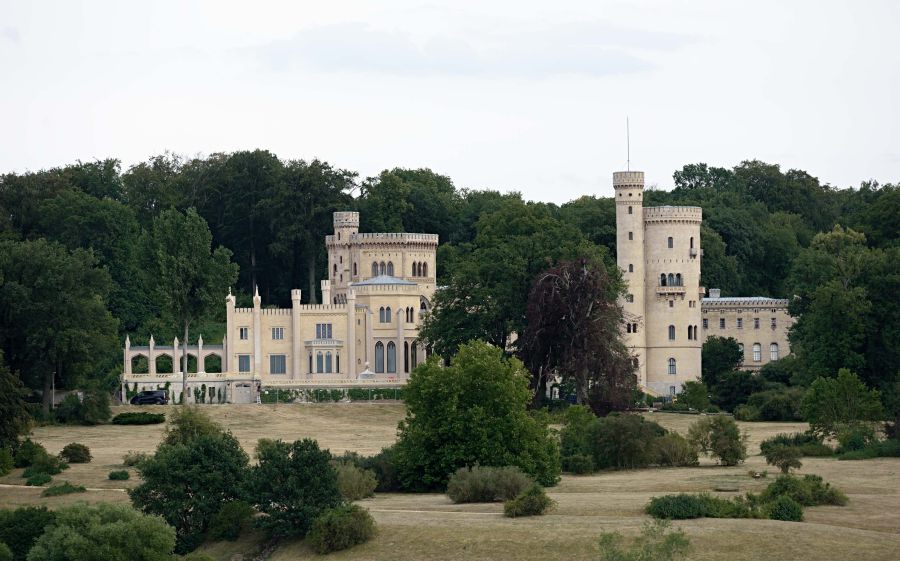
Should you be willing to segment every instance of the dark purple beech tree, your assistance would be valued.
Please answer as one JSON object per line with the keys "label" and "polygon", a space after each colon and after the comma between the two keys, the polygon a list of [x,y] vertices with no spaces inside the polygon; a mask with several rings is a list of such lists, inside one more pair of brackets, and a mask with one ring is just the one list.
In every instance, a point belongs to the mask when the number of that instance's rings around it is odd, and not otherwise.
{"label": "dark purple beech tree", "polygon": [[637,383],[633,358],[622,338],[623,309],[619,302],[625,291],[625,285],[617,271],[611,274],[601,260],[580,259],[561,263],[540,273],[534,281],[529,295],[526,314],[527,327],[520,343],[520,356],[532,375],[532,387],[535,392],[535,403],[539,403],[546,394],[547,381],[555,375],[574,383],[579,403],[587,405],[599,416],[628,408],[632,403]]}

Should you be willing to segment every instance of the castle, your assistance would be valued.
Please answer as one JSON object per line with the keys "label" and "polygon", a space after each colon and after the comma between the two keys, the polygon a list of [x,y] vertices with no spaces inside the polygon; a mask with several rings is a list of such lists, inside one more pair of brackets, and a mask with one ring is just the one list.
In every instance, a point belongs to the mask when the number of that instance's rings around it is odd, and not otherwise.
{"label": "castle", "polygon": [[628,292],[623,303],[625,315],[624,338],[636,358],[638,382],[642,388],[655,395],[676,395],[685,381],[700,379],[702,343],[710,336],[735,337],[744,355],[741,368],[754,370],[789,353],[787,333],[794,320],[787,312],[787,300],[762,297],[721,297],[719,289],[709,289],[709,296],[700,284],[702,253],[700,231],[703,210],[698,207],[643,207],[644,173],[637,171],[614,172],[613,183],[616,203],[617,263],[628,285]]}
{"label": "castle", "polygon": [[[418,340],[418,329],[435,293],[437,235],[416,233],[360,233],[358,212],[334,212],[334,234],[326,236],[329,277],[320,283],[324,304],[301,304],[301,290],[291,290],[291,308],[264,308],[257,290],[251,308],[238,308],[233,294],[226,297],[226,332],[221,345],[205,345],[202,338],[186,349],[197,366],[187,374],[189,400],[240,402],[253,402],[262,387],[309,388],[364,386],[403,386],[413,368],[426,357],[426,349]],[[743,368],[754,370],[789,353],[787,333],[794,320],[787,314],[787,301],[762,297],[721,297],[718,289],[710,289],[708,297],[700,285],[702,208],[696,207],[643,207],[644,175],[641,171],[614,172],[618,264],[629,287],[623,305],[625,314],[624,339],[635,356],[640,387],[655,395],[677,395],[685,381],[700,379],[702,343],[710,336],[735,337],[744,353]],[[126,337],[121,394],[147,389],[168,388],[173,396],[181,392],[180,349],[177,337],[170,346],[157,346],[152,336],[147,346],[133,346]],[[159,372],[157,366],[161,357],[168,357],[172,372]],[[217,357],[218,368],[206,368],[209,357]],[[135,371],[142,358],[147,364],[146,372]]]}
{"label": "castle", "polygon": [[[333,234],[326,236],[329,278],[320,282],[324,304],[301,304],[301,290],[291,290],[292,308],[264,308],[257,290],[251,308],[238,308],[233,294],[226,297],[226,330],[222,345],[204,345],[202,338],[186,350],[197,362],[196,372],[187,372],[189,400],[193,400],[195,391],[202,385],[203,395],[234,403],[254,401],[261,387],[344,387],[352,385],[387,387],[404,384],[411,370],[426,357],[426,350],[418,341],[418,330],[423,315],[428,312],[435,287],[437,235],[412,233],[358,233],[359,214],[355,212],[335,212]],[[141,390],[167,387],[175,396],[181,391],[180,352],[177,337],[171,346],[157,346],[152,336],[148,346],[132,346],[126,338],[122,395]],[[157,372],[157,359],[170,356],[173,372]],[[206,363],[209,356],[219,357],[220,372],[207,372]],[[147,360],[147,372],[134,372],[139,356]]]}

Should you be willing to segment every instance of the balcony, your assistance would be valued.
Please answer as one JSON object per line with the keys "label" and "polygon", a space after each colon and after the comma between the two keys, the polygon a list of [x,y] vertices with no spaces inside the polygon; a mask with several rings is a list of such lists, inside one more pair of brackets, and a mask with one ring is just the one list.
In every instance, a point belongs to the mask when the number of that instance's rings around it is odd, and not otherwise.
{"label": "balcony", "polygon": [[676,295],[685,294],[686,291],[684,286],[657,286],[656,290],[658,295]]}

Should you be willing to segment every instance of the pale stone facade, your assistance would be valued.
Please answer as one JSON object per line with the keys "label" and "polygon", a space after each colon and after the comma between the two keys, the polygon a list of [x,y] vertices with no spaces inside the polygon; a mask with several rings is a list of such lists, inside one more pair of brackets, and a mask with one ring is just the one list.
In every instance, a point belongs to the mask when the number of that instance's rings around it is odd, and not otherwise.
{"label": "pale stone facade", "polygon": [[[252,308],[236,308],[234,295],[226,296],[226,334],[221,346],[203,346],[202,340],[188,348],[188,353],[200,358],[197,373],[188,372],[188,386],[214,388],[232,402],[252,401],[261,386],[278,387],[381,385],[403,384],[416,364],[425,359],[425,350],[417,341],[422,315],[428,311],[435,286],[437,235],[405,233],[358,233],[359,213],[337,211],[334,215],[334,234],[327,237],[329,279],[322,280],[323,305],[301,305],[301,290],[292,290],[292,308],[263,308],[258,292],[254,295]],[[148,347],[134,347],[126,339],[123,382],[129,389],[156,389],[167,382],[175,395],[182,389],[177,338],[172,347],[157,347],[152,339]],[[172,373],[156,373],[156,358],[163,355],[176,357]],[[206,373],[205,358],[211,355],[220,356],[222,364],[220,373]],[[138,374],[132,371],[133,360],[140,356],[148,358],[150,372]]]}

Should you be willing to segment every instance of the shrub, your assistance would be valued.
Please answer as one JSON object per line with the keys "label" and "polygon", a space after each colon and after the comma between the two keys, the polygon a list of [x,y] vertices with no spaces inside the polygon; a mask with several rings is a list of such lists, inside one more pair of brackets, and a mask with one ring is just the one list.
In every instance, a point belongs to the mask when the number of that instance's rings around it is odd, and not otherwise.
{"label": "shrub", "polygon": [[21,507],[15,510],[0,510],[0,535],[3,541],[11,551],[15,561],[24,561],[34,543],[56,519],[56,514],[44,507]]}
{"label": "shrub", "polygon": [[617,469],[631,469],[649,466],[657,460],[657,453],[654,443],[656,437],[664,435],[666,431],[657,423],[645,420],[642,416],[633,414],[611,414],[605,418],[597,419],[588,426],[587,439],[596,469],[612,468]]}
{"label": "shrub", "polygon": [[803,466],[800,460],[801,452],[798,447],[781,445],[768,448],[765,456],[767,464],[778,467],[782,473],[787,474],[792,467],[798,469]]}
{"label": "shrub", "polygon": [[112,424],[123,425],[139,425],[160,424],[165,422],[165,413],[137,412],[127,412],[118,414],[112,419]]}
{"label": "shrub", "polygon": [[877,440],[873,429],[870,425],[860,424],[853,425],[847,425],[837,428],[837,439],[839,444],[838,453],[852,452],[862,450]]}
{"label": "shrub", "polygon": [[498,468],[494,467],[475,466],[470,468],[460,468],[450,478],[447,488],[447,494],[454,503],[469,503],[503,501],[513,499],[534,484],[530,478],[516,467],[511,466]]}
{"label": "shrub", "polygon": [[253,514],[253,509],[248,503],[239,500],[225,503],[219,511],[212,519],[209,527],[208,534],[209,538],[213,540],[221,540],[236,541],[243,529],[250,520]]}
{"label": "shrub", "polygon": [[128,467],[133,467],[138,466],[142,462],[151,457],[148,453],[135,451],[128,451],[123,457],[123,464]]}
{"label": "shrub", "polygon": [[587,474],[595,472],[594,465],[592,456],[585,454],[574,454],[576,455],[566,456],[562,458],[562,470],[565,472],[575,474]]}
{"label": "shrub", "polygon": [[93,506],[81,504],[60,509],[57,513],[56,521],[45,533],[38,538],[28,555],[28,561],[52,561],[73,559],[116,559],[165,560],[170,559],[175,540],[175,532],[161,518],[142,514],[128,506],[101,503]]}
{"label": "shrub", "polygon": [[185,406],[175,408],[169,419],[164,435],[163,443],[171,445],[187,443],[202,436],[209,436],[218,437],[226,433],[221,425],[213,421],[199,406]]}
{"label": "shrub", "polygon": [[314,521],[307,537],[307,541],[315,552],[322,554],[343,550],[370,540],[376,533],[375,523],[368,511],[356,505],[344,505],[323,511]]}
{"label": "shrub", "polygon": [[789,475],[781,475],[761,493],[761,499],[765,502],[774,502],[779,496],[787,496],[803,506],[833,505],[842,506],[846,505],[848,501],[847,497],[842,492],[826,483],[818,475],[806,475],[802,478]]}
{"label": "shrub", "polygon": [[843,453],[839,458],[841,460],[859,460],[870,459],[880,457],[900,457],[900,441],[892,439],[872,443],[861,450]]}
{"label": "shrub", "polygon": [[276,536],[305,536],[316,518],[325,510],[339,506],[343,503],[337,483],[337,475],[330,465],[331,455],[327,450],[321,450],[315,440],[305,439],[289,443],[281,441],[271,441],[257,448],[259,463],[252,468],[248,478],[247,493],[256,509],[267,515],[256,519],[257,524]]}
{"label": "shrub", "polygon": [[55,415],[58,422],[70,424],[95,425],[107,421],[111,416],[109,395],[103,391],[95,390],[84,391],[83,399],[79,399],[75,393],[71,393],[66,396],[55,411]]}
{"label": "shrub", "polygon": [[[781,387],[751,394],[748,399],[746,406],[755,410],[755,418],[747,420],[762,421],[797,421],[804,420],[800,405],[805,394],[805,390],[797,387]],[[734,415],[737,416],[737,408]]]}
{"label": "shrub", "polygon": [[683,384],[681,393],[677,397],[678,403],[686,405],[695,410],[700,411],[705,409],[710,405],[709,398],[709,393],[707,385],[702,382],[696,381],[688,381]]}
{"label": "shrub", "polygon": [[0,561],[13,561],[14,559],[13,554],[10,548],[4,543],[0,541]]}
{"label": "shrub", "polygon": [[775,447],[782,446],[795,447],[800,451],[802,456],[829,456],[834,453],[832,449],[823,443],[823,438],[808,431],[809,432],[788,434],[782,433],[763,441],[760,445],[761,454],[765,456],[769,450]]}
{"label": "shrub", "polygon": [[130,473],[126,470],[113,470],[108,473],[108,480],[128,480],[130,477]]}
{"label": "shrub", "polygon": [[836,378],[817,378],[810,386],[802,402],[803,413],[816,434],[836,435],[840,427],[862,421],[880,421],[883,416],[883,410],[878,390],[870,390],[858,377],[847,369],[841,368]]}
{"label": "shrub", "polygon": [[64,462],[57,457],[48,455],[42,456],[36,454],[30,466],[24,470],[23,477],[29,477],[36,473],[45,473],[51,475],[59,474],[63,470],[69,468],[68,464]]}
{"label": "shrub", "polygon": [[31,475],[27,478],[26,483],[27,486],[42,486],[50,482],[52,479],[51,475],[43,472],[39,472]]}
{"label": "shrub", "polygon": [[733,506],[730,501],[705,494],[678,494],[659,497],[653,497],[645,510],[647,514],[660,519],[692,519],[705,517],[716,518],[724,518],[733,512]]}
{"label": "shrub", "polygon": [[734,419],[745,422],[752,422],[760,420],[760,415],[758,409],[752,406],[745,404],[735,406],[733,413]]}
{"label": "shrub", "polygon": [[691,548],[690,541],[681,530],[670,532],[670,522],[663,520],[657,520],[644,525],[640,535],[629,549],[624,551],[621,547],[622,537],[620,533],[602,533],[600,540],[601,561],[675,561],[684,557],[688,554]]}
{"label": "shrub", "polygon": [[655,439],[654,444],[657,454],[657,464],[664,466],[682,467],[689,466],[696,466],[699,462],[696,448],[686,439],[677,433],[668,433]]}
{"label": "shrub", "polygon": [[19,446],[14,457],[14,463],[15,467],[28,467],[34,462],[36,458],[49,456],[49,455],[44,447],[38,443],[33,442],[31,439],[26,438]]}
{"label": "shrub", "polygon": [[358,457],[354,462],[358,467],[373,472],[377,480],[376,492],[392,492],[401,490],[401,485],[395,463],[395,449],[393,445],[382,449],[378,454],[368,457]]}
{"label": "shrub", "polygon": [[43,497],[57,496],[61,495],[86,492],[86,488],[84,486],[74,485],[67,481],[60,484],[55,485],[45,488],[41,495]]}
{"label": "shrub", "polygon": [[12,454],[9,448],[0,448],[0,476],[4,476],[11,472],[14,466],[14,459]]}
{"label": "shrub", "polygon": [[719,463],[726,466],[733,466],[743,462],[747,455],[746,448],[747,435],[741,432],[733,418],[723,415],[717,415],[699,419],[690,427],[688,439],[692,445],[718,459]]}
{"label": "shrub", "polygon": [[517,517],[542,515],[553,505],[553,501],[547,496],[544,490],[541,486],[534,484],[529,489],[510,500],[504,502],[504,515],[507,517]]}
{"label": "shrub", "polygon": [[378,484],[375,474],[371,471],[362,469],[350,463],[338,462],[334,467],[337,474],[337,482],[340,493],[345,499],[352,501],[358,500],[374,496],[374,491]]}
{"label": "shrub", "polygon": [[768,505],[766,509],[769,518],[773,520],[790,521],[798,522],[803,520],[803,507],[796,501],[790,497],[785,495],[781,495]]}
{"label": "shrub", "polygon": [[62,459],[69,463],[87,463],[91,461],[92,457],[89,448],[85,445],[78,443],[70,443],[65,446],[59,454]]}

